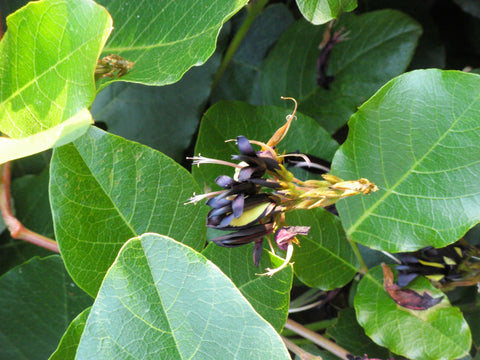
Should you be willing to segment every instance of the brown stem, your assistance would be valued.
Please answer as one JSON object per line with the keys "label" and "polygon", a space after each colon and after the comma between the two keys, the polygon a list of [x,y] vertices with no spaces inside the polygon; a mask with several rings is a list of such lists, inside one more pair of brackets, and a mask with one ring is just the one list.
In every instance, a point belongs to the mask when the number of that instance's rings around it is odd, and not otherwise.
{"label": "brown stem", "polygon": [[294,321],[288,318],[284,328],[286,328],[311,341],[333,354],[341,358],[341,359],[348,360],[347,355],[351,354],[350,353],[335,343],[329,340],[313,331]]}
{"label": "brown stem", "polygon": [[295,354],[300,357],[301,360],[322,360],[322,356],[317,356],[310,353],[301,348],[287,338],[282,336],[282,339],[288,349],[289,350]]}
{"label": "brown stem", "polygon": [[50,250],[59,253],[59,249],[56,241],[34,232],[24,227],[22,223],[13,215],[11,207],[11,193],[10,189],[11,179],[11,163],[8,162],[0,166],[1,171],[0,190],[0,209],[3,219],[11,234],[12,238],[26,241]]}

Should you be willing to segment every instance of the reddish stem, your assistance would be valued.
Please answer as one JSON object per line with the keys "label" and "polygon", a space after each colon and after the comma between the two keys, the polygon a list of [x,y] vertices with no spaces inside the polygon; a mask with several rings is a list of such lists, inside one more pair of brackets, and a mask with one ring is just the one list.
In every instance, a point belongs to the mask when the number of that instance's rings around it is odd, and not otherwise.
{"label": "reddish stem", "polygon": [[11,193],[10,189],[11,179],[11,163],[8,162],[0,166],[2,170],[2,174],[0,182],[0,208],[3,219],[11,234],[12,238],[26,241],[36,245],[50,250],[54,252],[59,253],[57,242],[40,234],[34,232],[24,227],[22,223],[13,215],[11,207]]}

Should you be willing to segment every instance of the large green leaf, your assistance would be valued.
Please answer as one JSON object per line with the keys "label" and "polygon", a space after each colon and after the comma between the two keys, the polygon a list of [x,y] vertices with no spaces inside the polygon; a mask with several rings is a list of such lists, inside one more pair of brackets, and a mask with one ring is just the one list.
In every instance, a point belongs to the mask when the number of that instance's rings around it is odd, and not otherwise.
{"label": "large green leaf", "polygon": [[89,0],[70,1],[64,0],[44,0],[31,3],[8,17],[8,29],[0,44],[0,131],[12,138],[24,138],[46,130],[60,124],[90,106],[95,95],[94,71],[99,54],[111,30],[112,22],[107,10]]}
{"label": "large green leaf", "polygon": [[290,291],[292,286],[293,274],[292,267],[289,266],[279,272],[272,277],[258,275],[266,272],[265,268],[276,268],[282,264],[283,260],[264,250],[260,263],[258,268],[254,266],[252,257],[253,249],[253,244],[243,246],[234,248],[223,248],[211,242],[202,253],[206,257],[213,262],[233,281],[236,286],[252,305],[258,313],[274,327],[277,331],[281,331],[287,319],[290,300]]}
{"label": "large green leaf", "polygon": [[357,6],[357,0],[296,0],[298,6],[302,14],[307,20],[316,25],[323,24],[333,19],[335,19],[344,12],[348,12],[354,10]]}
{"label": "large green leaf", "polygon": [[190,248],[167,237],[154,234],[145,234],[127,242],[107,274],[92,309],[78,348],[77,359],[110,359],[114,358],[131,359],[161,358],[178,359],[290,359],[288,353],[280,338],[273,328],[258,315],[230,280],[217,267]]}
{"label": "large green leaf", "polygon": [[49,360],[66,360],[75,359],[76,353],[80,339],[85,327],[87,319],[90,313],[91,308],[89,307],[79,314],[70,324],[62,338],[57,348],[54,353],[50,356]]}
{"label": "large green leaf", "polygon": [[127,239],[145,232],[154,231],[177,237],[181,241],[197,249],[202,249],[205,239],[205,221],[206,211],[203,207],[185,206],[184,202],[199,190],[191,175],[182,167],[166,156],[150,148],[92,128],[89,132],[75,142],[55,150],[52,158],[50,177],[50,196],[56,237],[67,268],[77,283],[90,294],[96,293],[107,269],[112,263],[120,248]]}
{"label": "large green leaf", "polygon": [[[359,284],[355,300],[355,307],[358,321],[363,327],[367,335],[380,345],[388,348],[394,352],[413,360],[419,359],[424,360],[448,360],[460,358],[468,353],[471,343],[471,335],[467,324],[458,308],[451,306],[445,296],[441,303],[427,310],[409,310],[398,305],[392,300],[383,288],[383,274],[380,266],[370,270]],[[429,281],[424,278],[417,278],[410,287],[421,293],[427,291],[434,297],[442,296],[443,294],[432,286]]]}
{"label": "large green leaf", "polygon": [[152,85],[163,85],[175,82],[191,67],[202,64],[211,56],[215,49],[215,42],[222,24],[246,4],[248,0],[187,0],[181,1],[163,0],[151,1],[147,3],[134,1],[121,1],[99,0],[98,3],[106,7],[114,19],[115,28],[102,53],[102,57],[113,53],[121,56],[135,63],[133,69],[126,75],[121,77],[121,80]]}
{"label": "large green leaf", "polygon": [[351,246],[346,238],[345,234],[339,219],[334,215],[323,209],[313,209],[308,211],[302,210],[298,210],[287,214],[286,220],[290,225],[299,226],[311,226],[308,236],[298,236],[300,243],[295,249],[293,258],[295,275],[304,283],[309,286],[329,290],[344,286],[353,278],[357,271],[359,265]]}
{"label": "large green leaf", "polygon": [[[278,128],[284,125],[286,116],[293,112],[278,107],[268,106],[253,106],[245,103],[229,102],[220,102],[211,107],[203,117],[195,149],[196,154],[200,153],[204,156],[229,161],[231,155],[240,153],[234,142],[225,143],[225,140],[234,139],[239,135],[245,135],[248,139],[266,142]],[[290,152],[298,151],[306,153],[310,153],[325,159],[330,160],[338,146],[328,133],[310,118],[301,114],[297,113],[297,118],[292,124],[287,135],[278,146],[280,154],[283,150]],[[192,168],[192,172],[201,186],[213,186],[215,178],[222,174],[233,175],[233,169],[224,166],[214,165],[204,165]],[[278,99],[278,105],[283,100]]]}
{"label": "large green leaf", "polygon": [[349,122],[350,130],[348,139],[335,156],[332,172],[345,179],[367,178],[377,184],[381,190],[373,194],[342,200],[337,204],[347,235],[356,241],[371,247],[388,251],[411,251],[427,246],[443,247],[455,241],[480,220],[480,185],[477,180],[480,175],[480,164],[478,160],[480,129],[477,125],[480,111],[480,76],[456,71],[426,70],[411,72],[391,81],[358,110]]}
{"label": "large green leaf", "polygon": [[11,270],[0,278],[0,359],[46,359],[54,350],[71,320],[77,316],[83,309],[91,304],[93,300],[79,289],[72,281],[65,269],[62,260],[57,254],[43,259],[35,258]]}
{"label": "large green leaf", "polygon": [[185,160],[184,152],[191,143],[209,95],[213,74],[216,70],[219,62],[217,58],[211,59],[203,66],[190,69],[178,83],[162,87],[157,87],[121,82],[112,84],[97,96],[92,106],[92,114],[96,121],[102,121],[106,123],[108,131],[118,135],[154,148],[173,158],[180,163]]}
{"label": "large green leaf", "polygon": [[264,63],[261,82],[263,99],[266,104],[276,104],[280,95],[296,97],[300,104],[300,111],[311,116],[329,131],[333,132],[343,125],[354,112],[358,106],[389,80],[403,72],[409,63],[421,32],[420,26],[412,19],[399,11],[383,10],[360,15],[344,14],[334,27],[331,34],[342,29],[344,33],[348,32],[347,39],[334,46],[327,66],[327,76],[335,76],[329,90],[317,85],[317,63],[320,53],[318,48],[324,37],[325,26],[314,26],[305,21],[299,21],[283,35]]}

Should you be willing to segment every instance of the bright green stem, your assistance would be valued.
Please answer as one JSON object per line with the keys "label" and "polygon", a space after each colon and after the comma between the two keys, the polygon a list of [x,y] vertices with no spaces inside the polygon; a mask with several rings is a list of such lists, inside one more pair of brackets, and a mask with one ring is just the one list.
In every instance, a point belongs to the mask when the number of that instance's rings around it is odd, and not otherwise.
{"label": "bright green stem", "polygon": [[357,243],[349,239],[348,240],[351,246],[356,257],[360,264],[360,273],[365,274],[368,270],[368,268],[365,263],[362,256],[361,256]]}
{"label": "bright green stem", "polygon": [[219,81],[241,43],[248,31],[253,22],[266,5],[268,2],[268,0],[259,0],[251,3],[247,5],[247,16],[232,40],[227,50],[216,74],[211,87],[212,91],[217,85]]}

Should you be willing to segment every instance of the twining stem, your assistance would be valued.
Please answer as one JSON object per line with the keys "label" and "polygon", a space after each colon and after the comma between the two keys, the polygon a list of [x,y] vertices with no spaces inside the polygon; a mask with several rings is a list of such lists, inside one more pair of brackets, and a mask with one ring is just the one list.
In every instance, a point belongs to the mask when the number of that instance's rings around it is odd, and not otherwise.
{"label": "twining stem", "polygon": [[282,336],[282,339],[289,350],[295,354],[302,360],[322,360],[322,356],[316,356],[306,351],[291,341],[287,338]]}
{"label": "twining stem", "polygon": [[368,268],[361,254],[360,253],[357,243],[353,241],[350,239],[348,239],[349,242],[356,257],[360,264],[360,273],[365,274],[368,270]]}
{"label": "twining stem", "polygon": [[24,227],[22,223],[13,215],[11,207],[11,163],[8,162],[0,166],[1,171],[0,188],[0,209],[3,219],[11,234],[12,238],[26,241],[55,252],[59,253],[59,249],[56,241],[34,232]]}
{"label": "twining stem", "polygon": [[230,43],[227,49],[217,72],[212,82],[211,91],[217,86],[219,81],[234,55],[248,31],[253,22],[268,2],[268,0],[259,0],[257,1],[252,1],[246,6],[247,10],[247,16]]}
{"label": "twining stem", "polygon": [[333,354],[341,358],[341,359],[348,360],[347,355],[351,354],[350,353],[335,343],[331,341],[298,323],[288,318],[284,328],[286,328],[307,339],[311,341]]}

